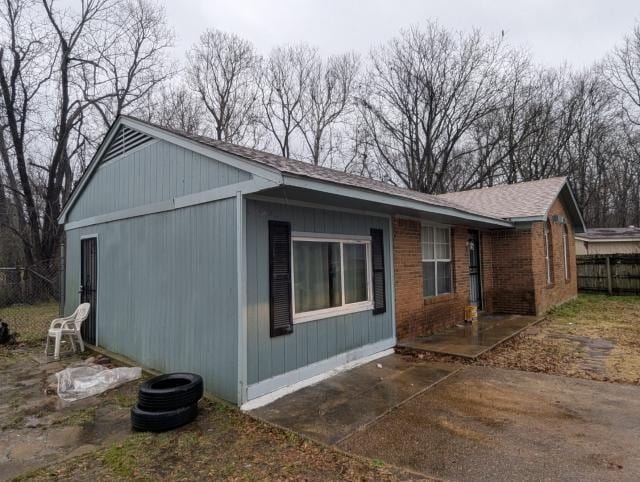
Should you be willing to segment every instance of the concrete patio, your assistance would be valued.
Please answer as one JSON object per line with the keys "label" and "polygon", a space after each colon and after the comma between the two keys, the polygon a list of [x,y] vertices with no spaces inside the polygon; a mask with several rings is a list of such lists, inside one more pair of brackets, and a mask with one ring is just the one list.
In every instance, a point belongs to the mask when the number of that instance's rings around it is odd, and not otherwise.
{"label": "concrete patio", "polygon": [[351,435],[459,370],[461,365],[453,364],[421,362],[410,357],[394,354],[342,373],[277,400],[269,405],[249,412],[251,415],[275,425],[301,433],[315,440],[331,445],[339,443]]}
{"label": "concrete patio", "polygon": [[477,322],[459,324],[436,334],[407,340],[398,341],[398,347],[413,350],[431,352],[474,359],[498,345],[511,338],[530,326],[542,320],[543,317],[515,315],[481,315]]}
{"label": "concrete patio", "polygon": [[466,481],[487,480],[584,480],[631,481],[640,479],[640,462],[637,456],[637,444],[640,439],[640,426],[637,415],[640,409],[640,387],[478,366],[415,361],[400,355],[392,355],[351,370],[289,395],[250,413],[263,421],[291,430],[348,452],[413,472],[417,477]]}

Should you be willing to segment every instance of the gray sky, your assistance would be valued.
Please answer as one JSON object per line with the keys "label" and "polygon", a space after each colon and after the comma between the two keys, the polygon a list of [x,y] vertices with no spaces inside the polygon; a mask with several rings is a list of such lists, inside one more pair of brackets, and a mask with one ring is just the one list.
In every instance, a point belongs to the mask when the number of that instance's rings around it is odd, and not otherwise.
{"label": "gray sky", "polygon": [[556,66],[566,61],[576,67],[582,67],[600,58],[627,33],[631,31],[636,19],[640,19],[640,2],[636,0],[444,0],[176,0],[164,0],[169,21],[176,33],[176,54],[181,55],[206,28],[216,28],[235,33],[253,42],[261,53],[267,53],[274,45],[305,41],[320,48],[322,53],[329,54],[352,50],[365,54],[372,45],[378,44],[393,36],[402,28],[434,18],[447,28],[467,30],[475,26],[490,34],[499,34],[503,29],[511,44],[528,48],[537,62]]}

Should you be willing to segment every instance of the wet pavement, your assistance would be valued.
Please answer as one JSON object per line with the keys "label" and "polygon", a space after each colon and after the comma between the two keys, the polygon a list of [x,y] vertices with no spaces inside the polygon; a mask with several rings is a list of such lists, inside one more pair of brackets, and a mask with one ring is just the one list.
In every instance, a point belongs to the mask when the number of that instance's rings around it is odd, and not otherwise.
{"label": "wet pavement", "polygon": [[131,433],[129,411],[137,396],[137,383],[133,382],[103,394],[74,402],[63,402],[51,388],[54,374],[72,363],[82,361],[80,356],[67,357],[57,362],[42,363],[44,358],[39,348],[19,348],[1,353],[0,361],[0,480],[9,479],[30,470],[96,450],[110,443],[123,439]]}
{"label": "wet pavement", "polygon": [[349,452],[430,477],[451,480],[640,480],[640,387],[496,368],[415,360],[399,355],[392,355],[318,383],[251,412],[253,416]]}
{"label": "wet pavement", "polygon": [[516,335],[528,327],[540,321],[543,317],[515,315],[482,315],[477,322],[457,325],[436,334],[409,340],[402,340],[398,342],[398,347],[407,349],[424,351],[470,358],[476,358],[491,349]]}
{"label": "wet pavement", "polygon": [[339,448],[432,476],[452,480],[640,480],[640,387],[486,367],[468,366],[414,398],[387,416],[339,444]]}
{"label": "wet pavement", "polygon": [[441,363],[430,363],[419,361],[413,358],[394,354],[366,364],[335,376],[277,400],[269,405],[249,412],[252,416],[305,435],[326,444],[336,444],[355,433],[445,378],[460,369],[462,365]]}

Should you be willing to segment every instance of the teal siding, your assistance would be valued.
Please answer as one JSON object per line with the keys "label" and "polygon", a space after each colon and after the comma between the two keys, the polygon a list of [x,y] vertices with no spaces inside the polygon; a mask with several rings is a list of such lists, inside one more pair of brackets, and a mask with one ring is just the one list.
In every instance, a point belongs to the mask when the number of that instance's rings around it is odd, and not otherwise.
{"label": "teal siding", "polygon": [[163,372],[176,371],[190,371],[203,375],[207,390],[233,402],[237,401],[238,365],[236,199],[232,198],[182,209],[91,226],[67,231],[66,314],[75,309],[78,299],[81,235],[98,234],[98,296],[97,329],[98,344],[107,349],[127,356],[146,366]]}
{"label": "teal siding", "polygon": [[[248,384],[253,384],[267,379],[365,345],[391,338],[393,334],[393,322],[391,298],[391,279],[389,228],[388,218],[248,200],[247,209],[247,367]],[[297,231],[350,235],[369,235],[371,227],[384,230],[387,297],[387,313],[374,315],[369,311],[295,324],[292,335],[270,338],[269,329],[268,244],[268,222],[272,219],[292,222],[292,230]]]}
{"label": "teal siding", "polygon": [[251,179],[251,174],[165,141],[157,141],[133,151],[128,155],[111,161],[98,167],[70,212],[68,221],[76,221],[103,214],[162,201],[185,195]]}

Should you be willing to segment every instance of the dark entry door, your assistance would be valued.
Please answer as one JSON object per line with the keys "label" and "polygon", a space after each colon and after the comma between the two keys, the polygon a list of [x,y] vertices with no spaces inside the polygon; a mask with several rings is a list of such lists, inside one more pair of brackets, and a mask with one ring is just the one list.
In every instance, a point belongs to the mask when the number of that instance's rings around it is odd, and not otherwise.
{"label": "dark entry door", "polygon": [[81,240],[81,256],[80,299],[81,303],[87,302],[91,304],[90,312],[88,317],[82,325],[81,331],[83,339],[88,342],[95,345],[96,341],[96,323],[97,301],[97,238],[86,238]]}
{"label": "dark entry door", "polygon": [[480,309],[482,309],[481,282],[480,251],[479,235],[477,230],[470,230],[468,242],[469,258],[470,293],[470,303],[475,304]]}

